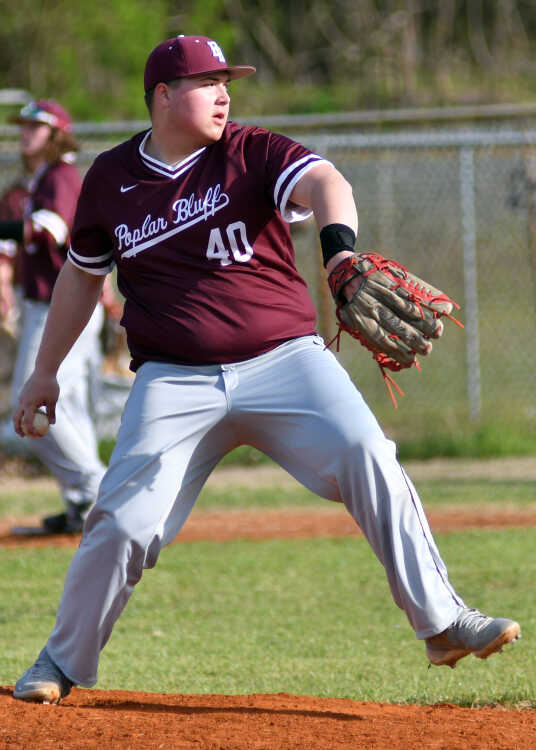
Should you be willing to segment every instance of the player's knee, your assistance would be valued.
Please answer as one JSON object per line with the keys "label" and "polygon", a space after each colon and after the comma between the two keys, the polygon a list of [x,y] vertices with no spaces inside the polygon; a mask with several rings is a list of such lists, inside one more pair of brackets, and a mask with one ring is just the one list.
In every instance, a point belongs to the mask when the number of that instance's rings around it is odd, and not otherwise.
{"label": "player's knee", "polygon": [[116,550],[117,559],[127,559],[129,568],[139,571],[140,578],[142,569],[155,566],[161,547],[161,541],[159,537],[146,528],[136,530],[132,528],[130,524],[126,523],[124,518],[110,511],[102,510],[96,504],[86,522],[85,535],[89,535],[95,528],[95,532],[108,549]]}
{"label": "player's knee", "polygon": [[396,456],[396,446],[393,441],[387,438],[381,430],[360,429],[360,425],[345,427],[338,436],[340,449],[351,456],[359,453],[364,456],[369,455],[378,455],[391,457]]}

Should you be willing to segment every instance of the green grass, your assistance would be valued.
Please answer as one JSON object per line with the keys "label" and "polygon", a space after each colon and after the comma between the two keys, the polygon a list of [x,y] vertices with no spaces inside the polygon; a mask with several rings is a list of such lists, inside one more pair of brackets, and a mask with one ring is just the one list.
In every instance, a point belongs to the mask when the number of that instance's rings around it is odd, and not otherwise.
{"label": "green grass", "polygon": [[[523,423],[488,422],[475,427],[465,422],[456,429],[440,421],[436,423],[432,420],[433,430],[422,427],[415,436],[408,435],[408,429],[400,429],[396,426],[385,428],[386,433],[397,442],[398,454],[402,461],[413,460],[424,460],[441,457],[456,458],[486,458],[536,455],[536,431],[533,426],[529,428]],[[260,451],[245,444],[233,450],[222,459],[219,465],[223,467],[236,466],[250,467],[273,464],[272,460]],[[115,439],[108,438],[99,440],[99,456],[107,466],[115,444]],[[32,475],[41,470],[47,472],[36,457],[28,457],[19,459],[27,463]],[[0,468],[5,457],[0,450]]]}
{"label": "green grass", "polygon": [[[530,506],[534,504],[534,481],[514,479],[501,481],[481,479],[459,479],[454,478],[421,481],[416,484],[425,508],[443,505],[480,505],[492,503],[502,507],[507,504]],[[317,496],[296,482],[293,487],[268,487],[223,486],[209,485],[204,488],[196,504],[194,511],[217,509],[277,508],[294,507],[333,507],[332,503]],[[32,487],[23,491],[0,491],[0,518],[41,514],[63,509],[59,493],[56,489]]]}
{"label": "green grass", "polygon": [[[403,613],[394,606],[381,568],[364,539],[175,544],[163,551],[156,569],[146,572],[102,655],[99,688],[164,692],[245,694],[281,692],[401,703],[450,701],[462,705],[499,703],[511,706],[526,702],[536,708],[536,656],[531,642],[536,634],[536,606],[531,593],[535,576],[534,531],[470,532],[438,536],[438,542],[450,570],[451,581],[471,605],[496,614],[515,614],[524,627],[524,640],[486,662],[467,657],[455,670],[436,668],[428,670],[423,644],[415,639]],[[72,550],[5,550],[0,551],[3,575],[0,581],[0,639],[11,646],[0,653],[1,684],[12,684],[35,657],[53,625],[55,609]]]}
{"label": "green grass", "polygon": [[[428,668],[422,643],[416,640],[404,614],[393,604],[383,571],[363,538],[253,541],[178,543],[164,550],[156,568],[145,573],[102,655],[98,688],[165,692],[242,694],[279,692],[403,703],[447,701],[462,705],[498,704],[513,706],[525,703],[536,708],[536,655],[531,643],[536,633],[536,602],[531,595],[536,574],[533,529],[468,532],[436,536],[453,584],[468,603],[492,614],[515,616],[522,623],[524,638],[507,652],[486,662],[472,658],[462,660],[456,670]],[[0,548],[0,641],[10,646],[0,651],[0,684],[13,684],[38,653],[52,627],[72,549],[9,550]],[[468,480],[452,478],[417,483],[425,507],[489,503],[528,506],[534,503],[534,483],[523,481]],[[331,506],[297,484],[291,488],[247,488],[206,486],[195,509]],[[57,491],[33,489],[9,493],[0,491],[0,516],[47,512],[61,507]]]}
{"label": "green grass", "polygon": [[8,516],[17,517],[39,514],[56,508],[63,509],[63,505],[60,497],[59,490],[53,489],[35,487],[22,491],[2,491],[0,488],[0,518],[4,518]]}
{"label": "green grass", "polygon": [[[535,498],[534,482],[517,480],[507,481],[457,479],[449,480],[442,479],[422,481],[418,483],[418,491],[425,507],[444,505],[457,505],[462,506],[494,503],[503,506],[507,503],[522,506],[533,506]],[[333,504],[315,495],[296,483],[296,488],[261,488],[253,489],[242,487],[236,487],[231,489],[207,487],[203,490],[195,506],[197,510],[217,508],[242,508],[257,507],[261,508],[280,507],[333,507]]]}
{"label": "green grass", "polygon": [[523,506],[533,506],[535,498],[534,487],[534,482],[519,480],[511,480],[457,479],[446,479],[421,481],[416,484],[425,508],[443,505],[458,505],[462,507],[469,505],[497,504],[501,508],[508,504]]}
{"label": "green grass", "polygon": [[402,438],[398,440],[398,452],[401,460],[423,460],[439,457],[464,458],[487,458],[517,456],[527,456],[536,454],[536,430],[502,424],[486,424],[472,430],[466,428],[455,431],[443,430],[410,440]]}
{"label": "green grass", "polygon": [[[536,455],[536,428],[529,429],[524,425],[508,425],[503,422],[496,424],[489,423],[474,428],[464,423],[463,428],[453,430],[440,423],[435,431],[429,432],[423,429],[423,434],[417,437],[408,437],[403,433],[391,436],[397,441],[398,453],[401,460],[425,460],[438,457],[461,458],[486,458]],[[245,445],[234,450],[222,459],[220,466],[250,466],[267,465],[273,463],[270,458],[253,447]],[[115,443],[113,439],[100,440],[99,452],[101,458],[107,465]]]}

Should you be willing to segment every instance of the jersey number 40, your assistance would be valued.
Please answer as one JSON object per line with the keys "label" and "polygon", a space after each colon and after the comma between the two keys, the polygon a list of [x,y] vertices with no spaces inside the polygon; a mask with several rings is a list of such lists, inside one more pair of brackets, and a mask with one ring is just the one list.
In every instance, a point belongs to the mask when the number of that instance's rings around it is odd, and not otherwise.
{"label": "jersey number 40", "polygon": [[210,233],[208,245],[206,252],[206,257],[211,260],[217,259],[223,267],[232,264],[231,256],[236,261],[242,263],[248,262],[252,257],[254,251],[247,238],[245,224],[241,220],[230,224],[226,227],[225,231],[227,242],[225,241],[221,228],[213,228]]}

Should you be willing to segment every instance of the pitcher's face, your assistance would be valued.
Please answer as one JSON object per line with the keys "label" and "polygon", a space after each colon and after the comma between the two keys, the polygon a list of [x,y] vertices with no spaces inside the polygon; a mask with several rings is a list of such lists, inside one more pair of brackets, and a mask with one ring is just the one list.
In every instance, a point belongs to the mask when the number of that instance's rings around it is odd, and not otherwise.
{"label": "pitcher's face", "polygon": [[190,136],[197,147],[217,141],[221,136],[228,118],[230,99],[228,91],[228,73],[211,73],[196,77],[180,79],[175,85],[169,87],[170,96],[169,105],[170,122],[185,135]]}

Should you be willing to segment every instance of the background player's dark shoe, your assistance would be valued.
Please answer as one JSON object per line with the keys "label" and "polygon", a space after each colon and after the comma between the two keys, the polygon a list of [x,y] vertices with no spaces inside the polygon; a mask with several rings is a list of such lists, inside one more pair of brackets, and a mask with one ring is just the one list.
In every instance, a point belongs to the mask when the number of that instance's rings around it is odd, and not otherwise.
{"label": "background player's dark shoe", "polygon": [[93,503],[89,503],[78,504],[70,503],[65,512],[43,518],[42,525],[45,533],[52,534],[76,534],[82,532],[85,519]]}
{"label": "background player's dark shoe", "polygon": [[521,635],[519,623],[505,618],[491,618],[474,609],[465,608],[451,626],[441,633],[426,640],[426,651],[430,663],[438,666],[447,665],[454,668],[458,660],[471,653],[480,658],[486,658],[492,654],[502,650],[502,646],[518,639]]}
{"label": "background player's dark shoe", "polygon": [[69,694],[73,684],[51,660],[45,647],[41,652],[34,665],[28,669],[15,685],[13,696],[18,699],[50,704],[56,704]]}

